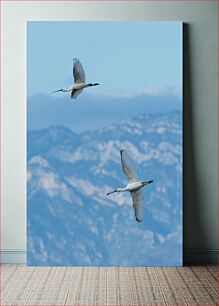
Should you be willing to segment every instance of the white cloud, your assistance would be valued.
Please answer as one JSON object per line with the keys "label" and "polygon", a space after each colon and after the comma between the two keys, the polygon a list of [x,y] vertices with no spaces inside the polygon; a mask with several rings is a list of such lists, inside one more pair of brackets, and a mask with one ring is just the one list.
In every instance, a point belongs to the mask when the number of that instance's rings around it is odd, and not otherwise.
{"label": "white cloud", "polygon": [[128,89],[117,88],[100,93],[99,91],[98,93],[92,92],[91,95],[93,96],[97,96],[116,98],[132,98],[143,95],[154,96],[172,96],[181,98],[182,96],[182,90],[173,86],[169,86],[171,87],[160,88],[156,87],[143,87]]}
{"label": "white cloud", "polygon": [[33,157],[32,157],[29,162],[29,164],[36,164],[41,167],[49,167],[49,165],[47,161],[47,160],[42,157],[38,155]]}

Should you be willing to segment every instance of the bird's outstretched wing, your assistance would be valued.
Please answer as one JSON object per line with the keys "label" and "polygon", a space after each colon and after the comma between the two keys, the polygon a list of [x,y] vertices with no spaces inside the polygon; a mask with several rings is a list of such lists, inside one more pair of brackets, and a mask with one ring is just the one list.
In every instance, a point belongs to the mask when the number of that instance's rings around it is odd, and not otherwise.
{"label": "bird's outstretched wing", "polygon": [[120,150],[121,159],[122,167],[124,173],[126,177],[128,182],[132,182],[137,180],[137,176],[130,162],[126,152],[125,150]]}
{"label": "bird's outstretched wing", "polygon": [[141,190],[139,188],[139,190],[132,192],[131,193],[133,204],[133,206],[135,214],[136,220],[139,222],[141,222],[143,218],[143,212],[144,204],[143,200],[144,200]]}
{"label": "bird's outstretched wing", "polygon": [[83,67],[81,63],[78,59],[73,59],[73,71],[74,83],[85,83],[85,73]]}
{"label": "bird's outstretched wing", "polygon": [[71,92],[71,97],[72,99],[76,99],[78,95],[82,92],[83,89],[73,89]]}

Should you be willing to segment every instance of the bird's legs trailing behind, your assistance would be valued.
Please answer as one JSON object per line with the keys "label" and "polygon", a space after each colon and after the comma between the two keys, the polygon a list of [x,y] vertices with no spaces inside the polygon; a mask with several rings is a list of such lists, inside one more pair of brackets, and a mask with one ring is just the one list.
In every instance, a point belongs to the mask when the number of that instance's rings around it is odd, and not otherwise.
{"label": "bird's legs trailing behind", "polygon": [[121,192],[128,191],[127,188],[118,188],[106,194],[107,195],[109,195],[116,192]]}
{"label": "bird's legs trailing behind", "polygon": [[72,88],[66,89],[62,88],[64,89],[60,89],[52,92],[52,93],[61,92],[68,92],[72,91]]}

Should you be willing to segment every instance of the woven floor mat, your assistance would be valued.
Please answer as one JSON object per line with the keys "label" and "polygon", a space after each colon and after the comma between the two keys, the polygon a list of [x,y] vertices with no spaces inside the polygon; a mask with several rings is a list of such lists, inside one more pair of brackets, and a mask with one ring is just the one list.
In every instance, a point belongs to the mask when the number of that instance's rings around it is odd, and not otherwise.
{"label": "woven floor mat", "polygon": [[90,305],[116,306],[149,305],[217,305],[218,299],[218,273],[217,266],[171,267],[27,267],[24,265],[1,265],[1,305],[75,305],[79,306]]}

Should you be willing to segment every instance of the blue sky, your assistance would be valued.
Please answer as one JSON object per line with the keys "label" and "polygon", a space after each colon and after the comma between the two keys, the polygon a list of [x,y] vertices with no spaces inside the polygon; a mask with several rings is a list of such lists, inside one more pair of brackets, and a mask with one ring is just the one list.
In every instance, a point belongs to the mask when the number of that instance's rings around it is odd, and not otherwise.
{"label": "blue sky", "polygon": [[[52,125],[59,125],[64,126],[78,133],[92,129],[96,129],[119,121],[131,116],[135,116],[144,113],[159,113],[182,109],[182,26],[182,22],[47,22],[27,22],[28,68],[28,129],[37,129],[46,128]],[[79,58],[84,67],[87,82],[100,82],[100,86],[88,88],[81,93],[76,100],[72,100],[69,93],[60,93],[52,94],[51,91],[72,85],[72,61],[75,57]]]}
{"label": "blue sky", "polygon": [[31,22],[27,22],[28,72],[28,97],[39,93],[44,94],[50,94],[53,90],[71,85],[72,79],[72,59],[76,57],[80,59],[84,67],[87,81],[95,82],[99,82],[101,85],[88,92],[106,94],[129,93],[147,90],[154,92],[157,90],[164,92],[168,91],[177,94],[181,94],[182,70],[181,62],[182,58],[182,22],[77,22]]}

